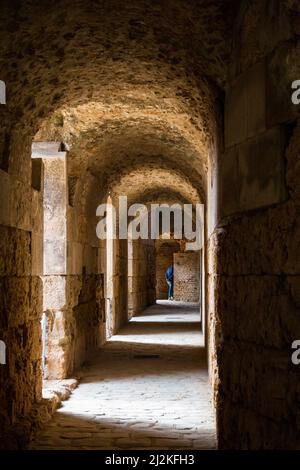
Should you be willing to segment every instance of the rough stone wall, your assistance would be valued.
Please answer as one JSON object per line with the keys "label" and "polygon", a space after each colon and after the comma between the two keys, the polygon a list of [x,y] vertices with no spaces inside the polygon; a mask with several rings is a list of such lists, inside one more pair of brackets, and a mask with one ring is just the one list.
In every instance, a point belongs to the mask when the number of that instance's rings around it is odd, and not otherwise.
{"label": "rough stone wall", "polygon": [[[86,208],[80,208],[75,203],[74,207],[68,207],[67,221],[69,229],[67,233],[68,237],[68,245],[67,252],[68,256],[67,295],[67,301],[68,309],[71,308],[72,327],[72,360],[73,370],[78,368],[105,340],[104,324],[105,316],[105,276],[104,272],[105,260],[105,251],[101,249],[100,242],[96,237],[95,232],[96,228],[95,211],[90,214]],[[81,233],[82,227],[86,227],[85,232]],[[68,374],[72,373],[72,367]],[[88,184],[93,185],[94,181]]]}
{"label": "rough stone wall", "polygon": [[156,254],[156,299],[167,299],[168,291],[168,286],[166,282],[165,276],[166,270],[169,265],[173,264],[173,255],[180,250],[180,244],[175,240],[169,239],[171,240],[158,240],[155,242]]}
{"label": "rough stone wall", "polygon": [[192,252],[174,253],[173,257],[174,261],[174,299],[179,301],[194,302],[199,302],[200,292],[200,263],[199,252]]}
{"label": "rough stone wall", "polygon": [[[37,276],[30,276],[31,265],[30,248],[30,233],[16,228],[0,226],[1,259],[0,282],[1,289],[0,322],[1,339],[6,343],[6,364],[0,366],[0,385],[1,407],[0,414],[1,442],[0,446],[14,446],[17,438],[17,426],[20,419],[31,412],[33,403],[41,400],[41,344],[40,325],[42,306],[42,283]],[[19,250],[27,248],[26,256],[10,258],[9,254],[14,252],[16,246]],[[10,430],[14,431],[9,435]],[[6,441],[6,432],[8,436]]]}
{"label": "rough stone wall", "polygon": [[134,240],[128,244],[128,311],[129,317],[133,316],[142,310],[147,306],[155,303],[155,248],[153,240]]}
{"label": "rough stone wall", "polygon": [[43,281],[45,324],[45,356],[44,379],[60,379],[72,376],[74,372],[100,345],[104,340],[101,326],[104,319],[104,283],[102,274],[81,274],[83,275],[55,276],[44,276]]}
{"label": "rough stone wall", "polygon": [[78,369],[82,364],[82,362],[91,356],[100,346],[103,341],[103,338],[101,334],[101,326],[104,316],[104,293],[103,276],[99,275],[92,274],[88,275],[84,275],[82,281],[82,285],[77,304],[74,309],[75,327],[75,339],[76,337],[74,352],[74,370]]}
{"label": "rough stone wall", "polygon": [[[120,182],[120,175],[135,172],[135,187],[142,187],[146,180],[156,196],[168,185],[183,195],[204,196],[208,152],[211,141],[215,87],[224,83],[225,75],[224,62],[228,55],[228,44],[224,39],[230,15],[222,16],[222,12],[231,10],[232,1],[214,2],[191,1],[183,5],[181,1],[154,4],[148,0],[128,2],[88,2],[65,0],[59,2],[27,0],[20,2],[4,0],[0,4],[3,23],[0,33],[0,78],[7,83],[7,105],[0,107],[0,218],[3,263],[1,268],[2,324],[1,335],[7,342],[8,365],[2,367],[1,399],[8,404],[2,421],[17,422],[19,416],[25,416],[41,397],[41,371],[42,339],[40,322],[44,311],[49,321],[46,326],[48,356],[54,344],[48,340],[55,339],[60,349],[57,364],[61,375],[71,374],[73,367],[84,359],[89,337],[93,345],[97,329],[103,335],[103,324],[94,318],[94,289],[101,300],[102,273],[93,266],[100,263],[95,235],[95,207],[92,192]],[[63,142],[68,149],[68,166],[67,245],[66,270],[43,278],[43,202],[36,172],[31,183],[31,145],[33,140]],[[116,251],[116,295],[113,306],[116,313],[116,328],[127,319],[127,249],[123,245]],[[48,283],[65,285],[52,293],[52,299],[43,298],[43,287]],[[87,330],[82,332],[83,318],[87,314]],[[137,165],[142,169],[138,175]]]}
{"label": "rough stone wall", "polygon": [[33,405],[41,400],[41,391],[42,377],[41,370],[42,348],[40,325],[42,310],[42,282],[38,275],[40,270],[36,260],[33,240],[39,237],[42,224],[42,214],[40,210],[40,193],[31,187],[30,142],[22,135],[14,135],[14,140],[8,144],[6,151],[9,156],[5,170],[0,170],[0,295],[0,339],[6,343],[6,364],[0,366],[0,392],[1,400],[0,419],[1,447],[10,448],[18,446],[23,440],[23,429],[19,424],[24,421],[24,417],[30,415],[33,409]]}
{"label": "rough stone wall", "polygon": [[[68,157],[66,152],[59,152],[58,157],[51,155],[43,159],[44,173],[43,171],[44,249],[41,255],[43,259],[43,321],[42,325],[43,347],[44,379],[62,379],[70,376],[89,356],[103,340],[101,324],[104,316],[103,276],[98,270],[99,241],[95,238],[95,231],[96,225],[95,216],[86,204],[82,205],[82,200],[73,202],[73,206],[69,205],[70,198],[68,194],[67,161]],[[94,182],[92,175],[86,174],[85,193],[90,194]],[[45,148],[46,143],[39,144],[39,148]]]}
{"label": "rough stone wall", "polygon": [[[80,242],[71,234],[70,225],[78,225],[78,220],[71,222],[79,213],[78,209],[69,208],[74,213],[68,213],[67,224],[68,228],[67,271],[64,275],[43,275],[45,266],[43,257],[44,219],[43,211],[44,165],[40,164],[40,171],[31,173],[31,142],[22,135],[15,136],[10,146],[7,171],[0,170],[1,189],[0,220],[1,241],[0,282],[1,289],[0,318],[0,338],[6,342],[7,364],[0,367],[0,388],[1,400],[0,423],[2,440],[0,445],[7,449],[24,445],[30,433],[36,406],[43,406],[42,393],[42,330],[41,323],[44,310],[48,320],[46,324],[46,356],[44,378],[63,378],[71,375],[76,367],[80,365],[101,340],[100,328],[103,309],[102,276],[96,272],[97,258],[97,249],[92,241],[83,236]],[[83,263],[86,267],[87,275],[82,272]],[[76,251],[73,245],[77,243]],[[82,328],[83,322],[87,328]]]}
{"label": "rough stone wall", "polygon": [[293,6],[298,12],[285,9],[285,2],[254,2],[244,9],[237,37],[236,53],[231,70],[232,76],[227,92],[225,110],[225,150],[221,163],[221,204],[222,222],[209,241],[209,281],[210,348],[217,354],[211,360],[210,368],[215,383],[219,444],[221,448],[260,449],[300,449],[298,411],[299,400],[299,371],[291,362],[291,342],[300,337],[299,302],[300,268],[299,182],[300,124],[297,118],[298,110],[291,104],[290,93],[291,82],[300,77],[299,48],[299,28],[294,20],[299,18],[299,7]]}

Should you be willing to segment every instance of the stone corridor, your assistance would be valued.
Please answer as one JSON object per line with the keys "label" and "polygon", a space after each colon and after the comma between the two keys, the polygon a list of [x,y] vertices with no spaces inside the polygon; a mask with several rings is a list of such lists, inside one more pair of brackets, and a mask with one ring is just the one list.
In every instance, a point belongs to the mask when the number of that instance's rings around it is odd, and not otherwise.
{"label": "stone corridor", "polygon": [[[300,342],[300,0],[47,0],[0,0],[0,229],[0,450],[55,448],[75,449],[190,448],[216,448],[220,450],[300,450],[299,380],[300,352],[293,347]],[[174,304],[154,303],[168,298],[166,272],[172,264],[174,271]],[[200,333],[200,322],[194,300],[201,304],[203,338]],[[57,412],[57,404],[73,390],[70,397]],[[216,411],[211,411],[210,396]]]}
{"label": "stone corridor", "polygon": [[216,445],[215,426],[203,346],[203,338],[200,331],[199,310],[198,304],[177,302],[160,301],[136,316],[116,335],[112,337],[93,359],[80,372],[80,384],[70,397],[55,414],[52,420],[31,445],[31,449],[205,449],[213,449]]}

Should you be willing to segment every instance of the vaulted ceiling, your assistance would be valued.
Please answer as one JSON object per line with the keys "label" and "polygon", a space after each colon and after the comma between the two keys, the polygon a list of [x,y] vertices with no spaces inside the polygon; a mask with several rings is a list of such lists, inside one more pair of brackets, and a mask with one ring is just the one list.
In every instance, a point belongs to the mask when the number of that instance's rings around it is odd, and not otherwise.
{"label": "vaulted ceiling", "polygon": [[69,176],[82,184],[89,174],[95,177],[102,192],[113,188],[117,192],[129,190],[137,197],[140,190],[156,187],[158,193],[167,187],[195,200],[195,196],[205,199],[207,169],[218,126],[216,108],[225,82],[230,51],[231,25],[234,18],[236,1],[228,0],[134,0],[129,2],[117,0],[59,0],[55,2],[26,0],[6,3],[4,29],[0,34],[0,55],[5,64],[3,68],[9,95],[8,110],[17,127],[28,130],[36,141],[61,140],[69,151]]}

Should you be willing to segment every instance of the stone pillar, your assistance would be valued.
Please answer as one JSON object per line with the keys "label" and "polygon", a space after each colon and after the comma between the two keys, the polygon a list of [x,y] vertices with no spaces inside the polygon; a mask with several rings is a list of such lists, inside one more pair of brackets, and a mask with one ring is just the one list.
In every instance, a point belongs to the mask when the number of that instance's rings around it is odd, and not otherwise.
{"label": "stone pillar", "polygon": [[32,159],[42,159],[43,163],[43,261],[43,275],[65,275],[67,272],[67,178],[67,166],[66,159],[67,153],[60,151],[60,143],[54,142],[32,143]]}
{"label": "stone pillar", "polygon": [[43,368],[44,378],[51,379],[58,379],[65,378],[72,367],[71,340],[72,332],[71,321],[68,321],[67,280],[67,163],[67,153],[60,151],[60,143],[54,142],[33,143],[32,150],[32,159],[42,159],[43,163],[43,271],[43,309],[42,328],[43,350]]}
{"label": "stone pillar", "polygon": [[52,158],[46,158],[44,161],[44,249],[44,275],[65,275],[67,268],[66,264],[67,228],[66,220],[67,204],[67,181],[66,158],[66,152],[58,152],[59,156]]}

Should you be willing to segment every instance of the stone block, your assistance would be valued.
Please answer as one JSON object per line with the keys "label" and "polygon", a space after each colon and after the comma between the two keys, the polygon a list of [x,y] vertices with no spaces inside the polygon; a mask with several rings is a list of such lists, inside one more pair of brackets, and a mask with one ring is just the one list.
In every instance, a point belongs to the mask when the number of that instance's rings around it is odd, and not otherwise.
{"label": "stone block", "polygon": [[66,274],[66,243],[64,239],[53,239],[47,240],[47,238],[44,242],[44,275],[59,274]]}
{"label": "stone block", "polygon": [[10,194],[11,190],[10,177],[8,173],[4,171],[0,170],[0,224],[5,225],[10,225],[10,209],[9,205],[10,201]]}
{"label": "stone block", "polygon": [[33,189],[39,192],[42,190],[43,192],[43,179],[44,181],[43,172],[43,164],[42,159],[32,159],[31,162],[32,175],[31,180],[31,184]]}
{"label": "stone block", "polygon": [[300,277],[299,275],[297,276],[288,276],[287,280],[291,294],[291,296],[292,300],[297,308],[300,308]]}
{"label": "stone block", "polygon": [[50,141],[44,142],[46,141],[42,142],[33,142],[31,147],[32,153],[32,157],[35,158],[52,157],[54,154],[54,158],[55,158],[57,153],[60,152],[61,148],[61,142],[54,141]]}
{"label": "stone block", "polygon": [[299,117],[300,105],[294,105],[291,100],[292,92],[291,85],[294,80],[299,79],[300,73],[300,63],[299,58],[300,48],[296,49],[293,43],[286,42],[278,47],[267,59],[267,78],[266,83],[267,97],[266,118],[268,127],[272,127],[281,123],[291,121]]}
{"label": "stone block", "polygon": [[225,101],[225,146],[229,147],[238,143],[246,139],[247,133],[246,117],[247,109],[247,95],[246,91],[245,76],[240,76],[233,86],[227,91]]}
{"label": "stone block", "polygon": [[81,275],[82,273],[83,259],[83,249],[82,244],[77,242],[70,241],[68,242],[67,243],[67,268],[68,274],[77,275]]}
{"label": "stone block", "polygon": [[264,59],[247,71],[244,75],[247,97],[247,107],[246,122],[247,130],[246,134],[247,138],[254,136],[266,129],[266,67]]}
{"label": "stone block", "polygon": [[86,269],[86,273],[89,274],[94,273],[96,272],[97,260],[97,248],[93,247],[89,245],[85,244],[83,247],[83,253],[82,258],[83,256],[82,262]]}
{"label": "stone block", "polygon": [[0,226],[0,276],[9,275],[14,275],[19,276],[30,275],[31,271],[30,232],[11,227]]}
{"label": "stone block", "polygon": [[31,186],[31,136],[27,135],[22,135],[18,130],[14,130],[12,134],[10,139],[11,143],[10,151],[9,164],[9,173],[12,178],[20,180],[22,183],[29,187]]}
{"label": "stone block", "polygon": [[225,147],[227,148],[242,142],[248,138],[266,129],[266,90],[265,79],[266,72],[265,60],[258,62],[258,63],[241,75],[240,75],[227,92],[225,103]]}
{"label": "stone block", "polygon": [[29,309],[29,319],[36,321],[36,320],[40,322],[42,317],[43,307],[43,284],[42,280],[40,276],[31,276],[30,279],[31,284],[30,285]]}
{"label": "stone block", "polygon": [[55,310],[64,308],[66,305],[66,276],[58,276],[52,275],[54,276],[44,276],[42,280],[43,282],[43,310]]}
{"label": "stone block", "polygon": [[42,235],[43,233],[44,226],[43,221],[43,202],[42,193],[38,191],[34,190],[32,190],[31,195],[31,221],[30,225],[33,232],[38,233]]}
{"label": "stone block", "polygon": [[283,135],[280,128],[275,128],[245,142],[239,148],[239,175],[240,185],[239,206],[240,210],[247,210],[266,206],[282,202],[286,197],[285,186],[284,153],[284,142]]}
{"label": "stone block", "polygon": [[68,241],[79,241],[79,232],[80,224],[84,221],[80,220],[78,213],[78,211],[73,207],[68,206],[67,209],[67,235]]}
{"label": "stone block", "polygon": [[23,324],[28,321],[30,300],[30,277],[8,277],[5,278],[3,295],[1,296],[4,302],[6,313],[8,317],[8,322],[11,328]]}
{"label": "stone block", "polygon": [[288,376],[280,371],[280,372],[270,368],[266,365],[264,372],[259,378],[258,392],[259,396],[258,401],[258,405],[263,415],[273,419],[275,421],[287,419],[288,415],[288,403],[286,399],[288,390]]}
{"label": "stone block", "polygon": [[133,292],[134,286],[134,281],[133,277],[129,274],[128,275],[128,288],[129,292]]}
{"label": "stone block", "polygon": [[[288,227],[290,229],[287,235],[283,232],[283,235],[286,235],[286,239],[281,239],[281,248],[285,255],[284,263],[281,268],[283,272],[290,274],[298,275],[300,271],[300,259],[299,255],[300,249],[300,227],[299,210],[295,217],[296,222],[294,223],[292,228]],[[284,253],[284,249],[286,250]]]}
{"label": "stone block", "polygon": [[49,239],[54,238],[66,238],[66,215],[63,209],[60,209],[56,207],[56,208],[49,210],[44,210],[44,236]]}
{"label": "stone block", "polygon": [[10,217],[10,225],[24,230],[31,230],[31,186],[25,184],[21,181],[13,178],[11,178],[10,189],[9,207]]}
{"label": "stone block", "polygon": [[291,197],[294,199],[300,200],[300,187],[299,183],[300,177],[300,161],[299,157],[300,139],[300,126],[298,125],[294,130],[292,137],[289,142],[289,144],[286,152],[287,166],[287,176],[286,174],[287,184]]}
{"label": "stone block", "polygon": [[219,292],[218,292],[220,312],[220,320],[222,324],[222,329],[224,337],[231,337],[234,330],[234,336],[240,341],[250,342],[264,346],[280,348],[285,344],[283,335],[281,329],[281,316],[285,310],[285,302],[286,298],[279,280],[276,276],[230,276],[221,279],[219,283]]}
{"label": "stone block", "polygon": [[105,244],[102,242],[100,242],[100,246],[98,249],[98,273],[105,273],[106,269],[106,255]]}
{"label": "stone block", "polygon": [[42,234],[33,232],[31,234],[31,253],[32,257],[31,268],[32,275],[43,275],[43,238]]}
{"label": "stone block", "polygon": [[220,198],[221,216],[227,216],[234,213],[238,211],[239,207],[239,184],[238,161],[238,151],[237,147],[232,147],[225,152],[222,156],[220,167]]}
{"label": "stone block", "polygon": [[41,325],[39,320],[36,320],[31,322],[30,343],[31,341],[30,348],[30,352],[31,360],[38,363],[41,361],[42,355],[42,336]]}

